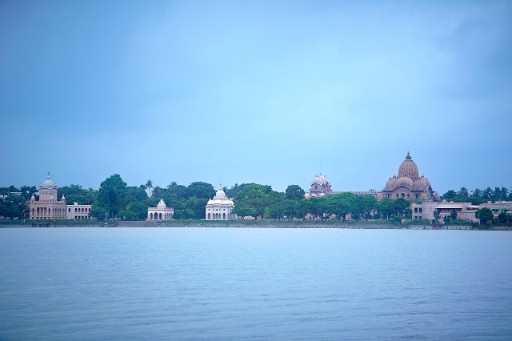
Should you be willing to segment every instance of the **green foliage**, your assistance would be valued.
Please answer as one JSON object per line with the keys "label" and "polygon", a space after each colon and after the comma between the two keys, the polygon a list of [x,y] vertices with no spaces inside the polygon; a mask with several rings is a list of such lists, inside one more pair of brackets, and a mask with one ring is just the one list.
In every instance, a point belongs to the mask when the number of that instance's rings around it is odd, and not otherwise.
{"label": "green foliage", "polygon": [[475,217],[479,219],[480,220],[480,224],[485,224],[483,225],[490,223],[494,219],[492,211],[489,208],[485,207],[475,212]]}
{"label": "green foliage", "polygon": [[[28,209],[25,198],[21,195],[13,194],[9,193],[4,199],[0,198],[0,216],[11,219],[11,220],[16,219],[23,219],[28,217]],[[18,191],[12,191],[15,192],[20,192]]]}
{"label": "green foliage", "polygon": [[192,182],[186,189],[184,193],[185,197],[189,198],[196,197],[196,198],[209,200],[210,199],[214,196],[216,192],[213,186],[210,184],[203,182]]}
{"label": "green foliage", "polygon": [[117,216],[120,210],[124,208],[124,204],[127,184],[123,181],[120,175],[114,174],[102,182],[98,194],[98,199],[97,203],[108,212],[108,216],[113,218]]}
{"label": "green foliage", "polygon": [[284,193],[274,192],[270,186],[251,183],[251,184],[236,185],[229,190],[228,191],[228,196],[233,195],[233,199],[235,203],[234,213],[240,216],[245,216],[250,215],[254,217],[280,219],[284,214],[283,210],[284,208],[283,202],[284,198]]}
{"label": "green foliage", "polygon": [[478,205],[490,201],[494,202],[497,201],[512,201],[512,192],[504,187],[495,187],[494,190],[489,187],[483,190],[477,188],[474,191],[470,192],[463,186],[459,191],[450,190],[443,194],[442,199],[447,201],[464,202],[470,202],[475,205]]}
{"label": "green foliage", "polygon": [[285,195],[286,199],[291,200],[300,200],[304,199],[305,192],[300,186],[296,185],[290,185],[286,188],[285,193]]}
{"label": "green foliage", "polygon": [[120,217],[124,220],[132,220],[130,221],[138,220],[142,220],[146,219],[148,210],[148,207],[144,202],[140,201],[133,201],[128,204],[125,209],[124,209],[119,213]]}
{"label": "green foliage", "polygon": [[86,190],[81,187],[83,186],[77,185],[68,185],[70,186],[65,186],[58,188],[58,195],[59,199],[62,195],[64,195],[68,204],[72,204],[76,202],[80,204],[91,205],[96,201],[98,193],[91,188]]}

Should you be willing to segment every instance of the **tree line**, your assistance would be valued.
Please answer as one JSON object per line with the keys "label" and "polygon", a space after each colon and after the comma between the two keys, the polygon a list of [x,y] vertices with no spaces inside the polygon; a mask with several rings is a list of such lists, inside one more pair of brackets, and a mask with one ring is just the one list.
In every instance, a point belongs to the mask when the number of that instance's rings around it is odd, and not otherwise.
{"label": "tree line", "polygon": [[[397,220],[411,217],[409,202],[401,198],[397,199],[384,198],[378,201],[372,195],[359,195],[349,192],[306,199],[304,197],[305,191],[299,185],[289,185],[284,192],[274,191],[271,186],[252,183],[247,183],[223,188],[227,196],[235,201],[234,213],[243,218],[249,216],[264,219],[304,219],[304,217],[321,220],[330,218],[346,220],[349,215],[352,219],[378,219]],[[205,205],[217,192],[211,184],[204,182],[194,182],[187,186],[173,182],[166,187],[153,186],[150,180],[140,186],[128,186],[119,174],[114,174],[105,179],[100,185],[99,189],[85,188],[79,185],[71,185],[58,188],[58,198],[64,195],[68,204],[76,203],[92,205],[91,216],[97,219],[146,220],[148,207],[155,207],[162,198],[168,207],[173,207],[175,211],[174,219],[205,219]],[[0,217],[15,219],[28,219],[28,201],[33,194],[37,196],[36,186],[23,186],[19,188],[11,186],[0,188]],[[450,201],[465,201],[477,204],[489,201],[512,200],[512,193],[502,186],[494,189],[476,190],[470,192],[463,187],[458,191],[449,190],[441,198]]]}
{"label": "tree line", "polygon": [[477,188],[471,192],[463,186],[459,191],[450,190],[443,194],[441,198],[446,201],[463,202],[470,202],[475,205],[488,202],[489,201],[493,202],[500,201],[512,201],[512,191],[511,191],[504,187],[495,187],[493,190],[490,186],[483,190]]}

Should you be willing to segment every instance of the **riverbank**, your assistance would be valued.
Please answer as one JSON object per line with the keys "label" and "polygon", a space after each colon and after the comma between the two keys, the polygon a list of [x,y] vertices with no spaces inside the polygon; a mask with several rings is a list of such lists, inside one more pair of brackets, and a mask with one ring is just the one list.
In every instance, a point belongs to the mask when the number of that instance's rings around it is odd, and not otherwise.
{"label": "riverbank", "polygon": [[280,220],[231,220],[227,221],[197,220],[144,221],[114,221],[110,220],[106,221],[89,220],[86,221],[0,221],[0,227],[33,227],[37,228],[46,227],[137,227],[160,228],[168,227],[173,228],[199,227],[210,228],[223,228],[227,227],[234,228],[338,228],[361,229],[403,229],[426,230],[468,230],[472,229],[479,230],[512,230],[512,226],[491,226],[484,228],[472,225],[434,225],[424,224],[420,225],[407,223],[399,224],[389,221],[340,221],[336,220],[322,221],[302,221]]}

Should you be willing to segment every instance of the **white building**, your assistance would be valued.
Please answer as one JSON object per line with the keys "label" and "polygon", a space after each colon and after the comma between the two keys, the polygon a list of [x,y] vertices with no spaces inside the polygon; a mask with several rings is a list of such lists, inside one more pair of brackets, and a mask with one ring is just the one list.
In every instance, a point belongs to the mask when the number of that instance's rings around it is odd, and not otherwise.
{"label": "white building", "polygon": [[331,194],[335,194],[332,190],[331,185],[329,181],[326,176],[325,176],[321,174],[316,176],[315,176],[311,183],[311,187],[310,188],[309,193],[305,193],[305,198],[318,197],[320,197]]}
{"label": "white building", "polygon": [[166,205],[162,198],[157,205],[157,207],[148,207],[148,214],[147,219],[148,221],[155,220],[171,220],[174,214],[174,209],[166,206]]}
{"label": "white building", "polygon": [[66,205],[67,217],[67,219],[76,220],[86,220],[90,219],[90,214],[92,205],[81,205],[76,202],[72,205]]}
{"label": "white building", "polygon": [[39,200],[36,199],[34,194],[29,201],[29,205],[30,219],[36,220],[59,219],[67,219],[66,210],[66,201],[64,195],[62,196],[61,200],[58,200],[57,193],[57,185],[51,180],[49,172],[44,182],[39,186]]}
{"label": "white building", "polygon": [[231,199],[227,198],[225,192],[220,188],[216,193],[215,197],[209,200],[206,206],[206,215],[205,213],[206,220],[229,220],[234,218],[231,212],[234,208],[234,203]]}

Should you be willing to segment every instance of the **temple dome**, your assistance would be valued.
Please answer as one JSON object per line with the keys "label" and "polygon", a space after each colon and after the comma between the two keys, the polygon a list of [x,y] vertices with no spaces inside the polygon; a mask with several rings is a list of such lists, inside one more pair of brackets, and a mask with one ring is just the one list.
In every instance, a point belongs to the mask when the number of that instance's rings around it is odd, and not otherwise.
{"label": "temple dome", "polygon": [[414,185],[414,183],[412,179],[406,176],[402,176],[397,178],[394,184],[394,188],[403,187],[407,187],[410,189],[412,189]]}
{"label": "temple dome", "polygon": [[329,183],[328,179],[323,175],[322,174],[315,176],[316,177],[312,180],[312,184],[318,184],[323,185],[321,184]]}
{"label": "temple dome", "polygon": [[167,207],[164,201],[163,200],[162,198],[157,205],[157,208],[165,208]]}
{"label": "temple dome", "polygon": [[422,190],[422,191],[427,189],[432,186],[431,185],[427,178],[423,177],[421,177],[421,178],[414,182],[414,189],[417,190]]}
{"label": "temple dome", "polygon": [[416,164],[412,159],[409,152],[408,152],[406,157],[405,159],[399,167],[398,176],[405,176],[411,178],[412,180],[416,180],[419,179],[419,173],[418,168]]}
{"label": "temple dome", "polygon": [[390,191],[394,190],[395,187],[396,177],[390,177],[385,186],[384,190],[388,190]]}
{"label": "temple dome", "polygon": [[56,187],[56,185],[51,179],[49,173],[46,178],[40,186],[41,187]]}
{"label": "temple dome", "polygon": [[222,190],[224,189],[220,189],[216,191],[215,199],[216,198],[225,198],[226,196],[225,192]]}

